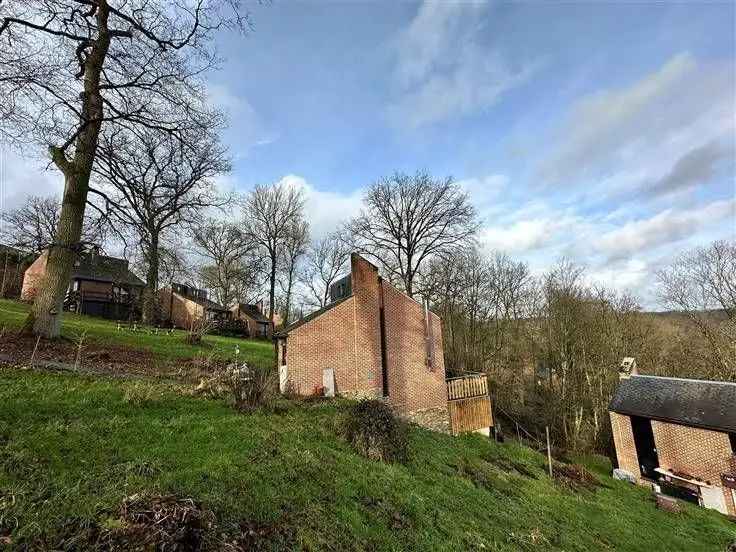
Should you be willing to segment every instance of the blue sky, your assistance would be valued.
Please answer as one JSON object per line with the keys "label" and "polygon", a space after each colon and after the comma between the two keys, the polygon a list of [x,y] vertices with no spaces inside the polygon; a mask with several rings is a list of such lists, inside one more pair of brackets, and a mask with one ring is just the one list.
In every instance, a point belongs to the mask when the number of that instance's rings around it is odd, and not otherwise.
{"label": "blue sky", "polygon": [[[228,111],[232,120],[224,138],[234,158],[234,170],[221,184],[244,192],[255,184],[283,180],[305,189],[314,235],[324,234],[359,209],[362,188],[384,174],[422,169],[440,177],[452,175],[467,189],[483,221],[479,244],[486,250],[502,249],[540,272],[564,254],[586,265],[591,278],[620,289],[632,289],[650,302],[652,272],[683,249],[719,238],[736,238],[734,146],[735,48],[733,3],[652,2],[648,3],[278,2],[252,6],[254,30],[246,36],[224,35],[218,45],[226,61],[208,83],[211,100]],[[12,158],[9,163],[10,202],[27,193],[26,174]],[[56,177],[46,173],[35,180],[59,187]]]}

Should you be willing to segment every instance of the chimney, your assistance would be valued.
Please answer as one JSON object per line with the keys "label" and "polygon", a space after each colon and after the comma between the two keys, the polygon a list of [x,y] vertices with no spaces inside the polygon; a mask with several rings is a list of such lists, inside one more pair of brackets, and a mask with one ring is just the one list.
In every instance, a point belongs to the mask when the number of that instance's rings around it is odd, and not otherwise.
{"label": "chimney", "polygon": [[259,313],[262,314],[264,313],[264,303],[262,299],[258,301],[256,305]]}
{"label": "chimney", "polygon": [[624,357],[619,367],[619,379],[628,379],[632,375],[637,375],[638,373],[635,357]]}

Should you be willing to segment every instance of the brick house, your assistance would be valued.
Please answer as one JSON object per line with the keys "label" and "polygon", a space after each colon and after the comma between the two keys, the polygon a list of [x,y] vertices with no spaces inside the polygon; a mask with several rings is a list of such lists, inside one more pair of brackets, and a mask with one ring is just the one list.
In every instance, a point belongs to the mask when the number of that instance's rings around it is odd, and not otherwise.
{"label": "brick house", "polygon": [[262,303],[254,304],[239,303],[231,308],[232,316],[234,320],[241,320],[245,326],[248,336],[253,337],[272,338],[274,325],[263,313],[263,307]]}
{"label": "brick house", "polygon": [[194,287],[174,282],[171,286],[159,290],[158,295],[161,317],[168,325],[179,328],[188,329],[195,323],[202,320],[206,320],[218,322],[231,319],[232,314],[229,309],[209,299],[206,290],[198,289]]}
{"label": "brick house", "polygon": [[[112,319],[126,319],[136,317],[138,313],[138,302],[145,283],[130,271],[128,260],[102,255],[96,250],[81,253],[74,262],[68,290],[64,302],[64,310]],[[48,259],[47,249],[25,270],[20,300],[33,301],[45,275]]]}
{"label": "brick house", "polygon": [[614,440],[619,468],[630,472],[640,485],[658,485],[662,492],[736,517],[736,384],[732,383],[651,376],[624,373],[609,408]]}
{"label": "brick house", "polygon": [[6,245],[0,244],[0,297],[7,298],[16,298],[20,297],[24,278],[24,274],[35,256],[27,252]]}
{"label": "brick house", "polygon": [[332,303],[276,333],[278,357],[282,378],[282,389],[288,384],[298,394],[309,395],[322,388],[333,388],[336,394],[347,396],[385,397],[399,414],[447,418],[447,393],[443,352],[441,319],[421,304],[403,293],[383,279],[375,266],[357,254],[351,255],[351,273],[334,284],[330,291]]}

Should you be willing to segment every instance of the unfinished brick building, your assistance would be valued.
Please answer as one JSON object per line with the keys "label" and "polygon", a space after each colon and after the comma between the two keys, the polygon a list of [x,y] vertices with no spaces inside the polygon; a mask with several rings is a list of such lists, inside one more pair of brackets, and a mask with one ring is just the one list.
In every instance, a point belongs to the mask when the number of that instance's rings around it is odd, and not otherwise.
{"label": "unfinished brick building", "polygon": [[640,485],[656,485],[665,493],[736,517],[736,384],[723,382],[624,374],[609,407],[614,440],[619,467],[633,474]]}
{"label": "unfinished brick building", "polygon": [[332,303],[277,333],[278,357],[282,375],[282,387],[288,385],[299,394],[311,394],[318,390],[334,388],[336,395],[385,397],[400,414],[432,417],[447,420],[447,394],[443,353],[441,319],[421,304],[398,290],[383,279],[375,266],[357,254],[351,255],[351,273],[334,284],[330,290]]}

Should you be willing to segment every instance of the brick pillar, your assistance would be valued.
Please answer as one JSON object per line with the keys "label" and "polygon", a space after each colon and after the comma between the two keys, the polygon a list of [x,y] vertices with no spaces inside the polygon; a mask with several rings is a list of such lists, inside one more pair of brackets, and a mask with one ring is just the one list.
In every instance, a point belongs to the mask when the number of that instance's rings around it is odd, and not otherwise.
{"label": "brick pillar", "polygon": [[382,386],[380,322],[380,297],[378,268],[357,254],[351,254],[351,268],[352,290],[355,300],[355,347],[356,351],[354,373],[356,391],[364,394],[380,396],[383,394]]}

